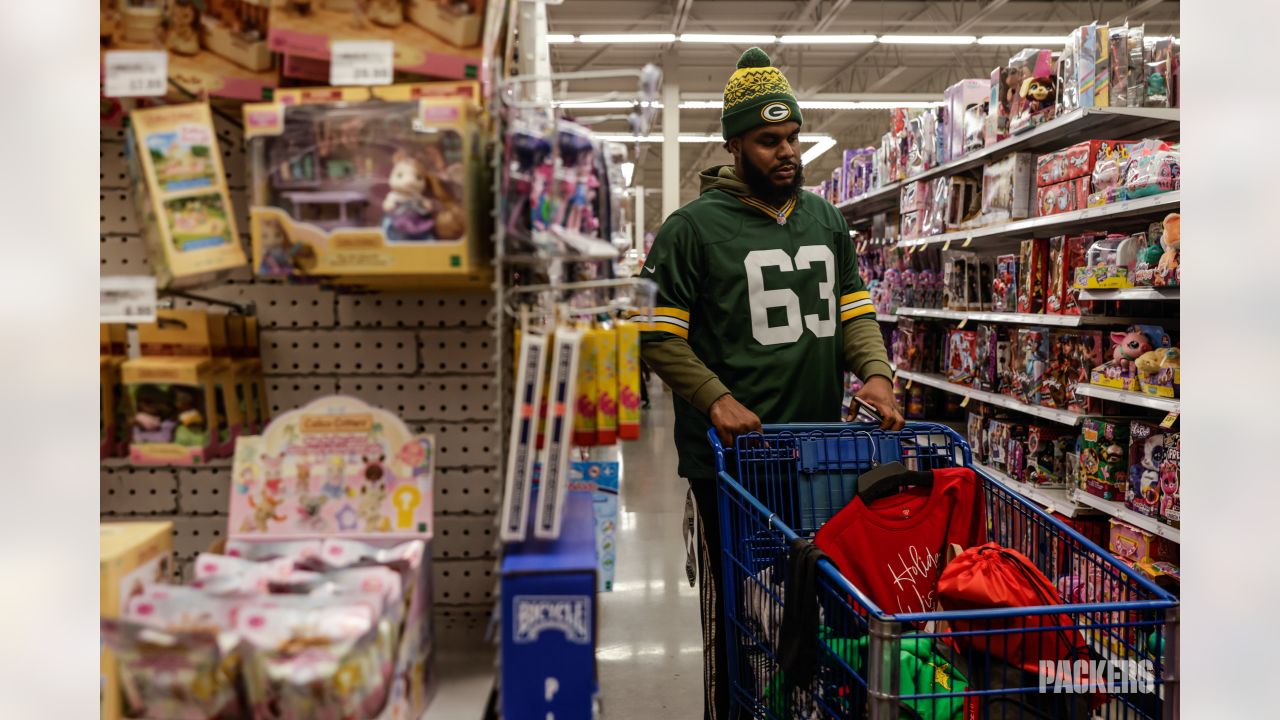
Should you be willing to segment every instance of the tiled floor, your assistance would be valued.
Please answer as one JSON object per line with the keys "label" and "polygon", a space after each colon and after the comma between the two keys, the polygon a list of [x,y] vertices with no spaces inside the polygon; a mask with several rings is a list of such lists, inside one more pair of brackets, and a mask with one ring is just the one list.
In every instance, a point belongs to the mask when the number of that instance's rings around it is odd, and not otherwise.
{"label": "tiled floor", "polygon": [[617,567],[614,592],[600,594],[600,637],[597,654],[604,720],[663,719],[682,720],[700,717],[702,704],[701,639],[697,593],[687,582],[681,528],[687,484],[676,475],[676,455],[672,440],[672,400],[655,381],[652,408],[646,412],[642,440],[623,445],[623,482],[621,493]]}

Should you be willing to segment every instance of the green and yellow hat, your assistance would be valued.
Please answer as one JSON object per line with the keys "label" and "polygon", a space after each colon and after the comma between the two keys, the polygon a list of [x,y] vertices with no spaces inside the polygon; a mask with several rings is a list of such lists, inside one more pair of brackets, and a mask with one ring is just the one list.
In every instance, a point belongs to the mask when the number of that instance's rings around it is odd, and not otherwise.
{"label": "green and yellow hat", "polygon": [[803,125],[801,112],[789,82],[777,68],[773,67],[767,54],[759,47],[752,47],[743,53],[737,64],[737,68],[729,80],[724,91],[724,101],[721,119],[723,137],[727,140],[759,125],[784,122],[792,120]]}

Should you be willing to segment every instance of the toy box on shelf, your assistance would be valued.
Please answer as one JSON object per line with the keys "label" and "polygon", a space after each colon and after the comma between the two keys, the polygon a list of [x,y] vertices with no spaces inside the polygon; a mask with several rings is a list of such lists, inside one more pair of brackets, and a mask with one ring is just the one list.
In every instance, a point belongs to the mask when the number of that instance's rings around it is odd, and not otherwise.
{"label": "toy box on shelf", "polygon": [[[132,598],[146,585],[169,582],[171,575],[173,525],[169,522],[100,523],[100,613],[103,618],[118,618]],[[117,720],[124,716],[119,678],[116,668],[116,661],[110,648],[104,646],[101,652],[101,720]]]}
{"label": "toy box on shelf", "polygon": [[134,198],[146,237],[149,257],[160,287],[184,287],[217,280],[246,263],[237,231],[235,210],[230,202],[221,155],[208,104],[202,103],[137,109],[131,113],[132,132],[126,135]]}
{"label": "toy box on shelf", "polygon": [[1180,213],[1170,213],[1162,221],[1150,223],[1146,236],[1146,244],[1137,250],[1133,280],[1135,286],[1176,286],[1180,284]]}
{"label": "toy box on shelf", "polygon": [[1177,398],[1180,394],[1180,350],[1175,346],[1156,349],[1143,354],[1135,361],[1138,390],[1145,394],[1163,398]]}
{"label": "toy box on shelf", "polygon": [[1017,312],[1019,274],[1018,255],[1012,254],[1007,254],[996,257],[996,271],[993,279],[992,300],[992,310],[996,312]]}
{"label": "toy box on shelf", "polygon": [[1106,500],[1122,501],[1128,484],[1128,471],[1129,419],[1108,419],[1089,417],[1083,420],[1080,441],[1080,468],[1082,489],[1091,494]]}
{"label": "toy box on shelf", "polygon": [[1030,153],[1013,153],[998,161],[985,165],[983,169],[982,198],[982,215],[987,224],[995,224],[1031,217],[1034,209],[1035,171],[1035,156]]}
{"label": "toy box on shelf", "polygon": [[397,416],[349,397],[331,395],[273,419],[262,435],[241,437],[236,446],[229,531],[232,537],[309,537],[316,536],[369,539],[431,538],[432,530],[434,439],[431,435],[415,436]]}
{"label": "toy box on shelf", "polygon": [[394,42],[393,68],[426,76],[454,79],[479,78],[482,61],[481,34],[487,2],[483,0],[370,0],[366,2],[351,0],[273,0],[269,44],[273,52],[324,60],[330,59],[330,44],[335,40],[383,40]]}
{"label": "toy box on shelf", "polygon": [[477,89],[474,83],[441,83],[365,88],[328,88],[280,91],[274,103],[246,105],[244,109],[251,162],[251,218],[255,272],[266,277],[320,277],[357,285],[411,285],[427,278],[477,278],[483,266],[480,247],[479,174],[473,115]]}
{"label": "toy box on shelf", "polygon": [[1007,330],[1001,325],[992,323],[982,323],[975,326],[976,340],[975,387],[988,392],[999,392],[1001,374],[1007,374],[1009,361],[1008,354],[1009,346]]}
{"label": "toy box on shelf", "polygon": [[1044,187],[1080,178],[1091,178],[1099,163],[1105,160],[1122,162],[1128,158],[1131,151],[1138,143],[1109,140],[1088,140],[1060,150],[1040,155],[1037,160],[1037,187]]}
{"label": "toy box on shelf", "polygon": [[948,162],[962,156],[965,152],[965,126],[964,119],[968,110],[974,107],[980,107],[989,98],[991,91],[991,82],[989,78],[963,79],[944,90],[944,102],[946,125],[944,152],[940,162]]}
{"label": "toy box on shelf", "polygon": [[219,457],[228,457],[242,427],[239,408],[235,402],[235,384],[213,358],[207,315],[202,311],[160,309],[156,323],[139,325],[138,336],[141,356],[124,361],[120,372],[133,414],[130,435],[130,460],[139,464],[199,465]]}
{"label": "toy box on shelf", "polygon": [[1008,81],[1011,90],[1016,80],[1017,92],[1010,105],[1010,133],[1015,134],[1027,131],[1055,117],[1058,99],[1058,82],[1052,57],[1052,51],[1045,49],[1024,49],[1010,59],[1009,66],[1010,76]]}
{"label": "toy box on shelf", "polygon": [[597,577],[597,592],[611,592],[616,572],[617,546],[618,500],[620,477],[620,464],[615,461],[584,461],[572,463],[569,490],[589,493],[593,502],[593,513],[596,543]]}
{"label": "toy box on shelf", "polygon": [[1163,428],[1159,424],[1143,421],[1133,421],[1130,426],[1129,465],[1129,481],[1126,488],[1125,505],[1136,513],[1167,522],[1167,512],[1177,505],[1180,482],[1180,448],[1179,433]]}
{"label": "toy box on shelf", "polygon": [[1057,236],[1049,239],[1048,254],[1048,278],[1045,304],[1048,314],[1069,315],[1082,315],[1082,308],[1092,310],[1092,303],[1079,300],[1079,288],[1075,286],[1076,270],[1085,266],[1087,249],[1093,236],[1089,235],[1080,236]]}
{"label": "toy box on shelf", "polygon": [[976,367],[977,363],[977,333],[973,330],[962,330],[950,329],[947,334],[947,340],[945,376],[949,382],[977,387]]}
{"label": "toy box on shelf", "polygon": [[[1089,380],[1090,384],[1121,390],[1138,392],[1142,390],[1139,384],[1138,360],[1155,350],[1172,347],[1171,338],[1162,327],[1153,325],[1131,325],[1124,332],[1114,331],[1109,335],[1113,345],[1108,361],[1092,369]],[[1148,370],[1153,366],[1158,370],[1167,353],[1163,353],[1158,357],[1147,357]]]}
{"label": "toy box on shelf", "polygon": [[1060,330],[1052,332],[1048,376],[1046,384],[1047,391],[1041,394],[1040,401],[1042,405],[1082,413],[1098,412],[1101,408],[1101,402],[1095,399],[1078,395],[1076,389],[1079,384],[1089,384],[1091,371],[1103,361],[1103,339],[1101,331],[1079,330]]}
{"label": "toy box on shelf", "polygon": [[1047,284],[1048,258],[1048,241],[1044,239],[1033,239],[1021,241],[1018,263],[1019,279],[1017,287],[1017,313],[1045,313],[1045,300]]}
{"label": "toy box on shelf", "polygon": [[1084,265],[1076,268],[1073,285],[1077,289],[1119,289],[1133,287],[1133,276],[1138,248],[1144,245],[1146,241],[1145,233],[1136,233],[1132,235],[1111,234],[1093,241],[1086,251]]}
{"label": "toy box on shelf", "polygon": [[1048,369],[1050,332],[1048,328],[1042,327],[1032,327],[1013,330],[1011,344],[1011,370],[1013,377],[1012,395],[1019,401],[1034,405],[1039,404]]}
{"label": "toy box on shelf", "polygon": [[1046,216],[1079,210],[1086,208],[1090,192],[1090,177],[1080,177],[1055,184],[1037,188],[1036,195],[1037,216]]}
{"label": "toy box on shelf", "polygon": [[1042,487],[1064,487],[1066,483],[1066,453],[1076,440],[1074,433],[1039,425],[1033,425],[1028,428],[1026,443],[1027,456],[1025,482]]}
{"label": "toy box on shelf", "polygon": [[[167,0],[101,0],[102,20],[100,27],[103,50],[167,50],[169,80],[181,96],[256,101],[267,99],[279,79],[274,71],[274,58],[267,41],[271,19],[270,0]],[[111,21],[123,18],[123,23]]]}
{"label": "toy box on shelf", "polygon": [[1112,519],[1108,550],[1132,567],[1141,564],[1149,565],[1154,562],[1177,562],[1179,555],[1178,545],[1170,540],[1153,534],[1117,519]]}

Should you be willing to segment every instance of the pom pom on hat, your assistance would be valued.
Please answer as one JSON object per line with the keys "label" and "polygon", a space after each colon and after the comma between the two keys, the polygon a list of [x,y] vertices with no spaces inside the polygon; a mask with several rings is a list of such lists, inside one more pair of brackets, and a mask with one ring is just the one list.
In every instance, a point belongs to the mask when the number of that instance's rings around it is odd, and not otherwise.
{"label": "pom pom on hat", "polygon": [[771,60],[765,51],[758,47],[751,47],[742,54],[737,64],[737,68],[762,68],[771,66]]}

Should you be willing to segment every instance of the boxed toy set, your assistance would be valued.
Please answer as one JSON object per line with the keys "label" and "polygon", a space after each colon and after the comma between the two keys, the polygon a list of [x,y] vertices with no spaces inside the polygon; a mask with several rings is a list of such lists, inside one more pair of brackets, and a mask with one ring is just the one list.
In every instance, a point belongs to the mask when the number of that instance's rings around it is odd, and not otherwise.
{"label": "boxed toy set", "polygon": [[1129,478],[1128,454],[1130,422],[1126,420],[1088,417],[1083,420],[1080,441],[1080,469],[1083,488],[1086,492],[1106,500],[1123,501]]}
{"label": "boxed toy set", "polygon": [[1060,330],[1052,332],[1048,375],[1052,380],[1045,385],[1047,392],[1041,394],[1040,404],[1050,407],[1084,413],[1100,411],[1100,401],[1077,394],[1077,385],[1089,383],[1091,371],[1103,361],[1103,339],[1101,331],[1079,330]]}
{"label": "boxed toy set", "polygon": [[1007,354],[1009,348],[1007,331],[1002,325],[988,323],[980,323],[974,329],[976,337],[976,357],[974,387],[989,392],[999,392],[1001,374],[1007,374],[1009,361]]}
{"label": "boxed toy set", "polygon": [[1011,58],[1008,65],[1010,90],[1017,83],[1017,95],[1012,98],[1009,110],[1009,129],[1011,134],[1025,132],[1055,117],[1057,110],[1059,83],[1051,49],[1029,49],[1021,51]]}
{"label": "boxed toy set", "polygon": [[1062,315],[1081,315],[1083,309],[1092,309],[1092,303],[1079,300],[1079,289],[1075,284],[1076,270],[1085,266],[1087,249],[1095,235],[1086,234],[1081,236],[1057,236],[1049,239],[1048,252],[1048,276],[1045,303],[1047,313]]}
{"label": "boxed toy set", "polygon": [[[105,522],[100,524],[100,613],[102,618],[111,619],[120,617],[132,598],[140,594],[145,586],[169,582],[171,575],[173,524],[167,521],[161,522]],[[101,720],[115,720],[126,717],[115,656],[111,649],[104,646],[101,651]]]}
{"label": "boxed toy set", "polygon": [[1037,216],[1045,216],[1086,209],[1090,190],[1090,179],[1086,177],[1081,177],[1059,183],[1038,188],[1036,194]]}
{"label": "boxed toy set", "polygon": [[1129,467],[1129,479],[1125,495],[1125,505],[1136,513],[1168,522],[1167,514],[1170,509],[1176,507],[1180,482],[1180,451],[1179,433],[1163,428],[1159,424],[1143,421],[1133,421],[1130,426]]}
{"label": "boxed toy set", "polygon": [[1019,262],[1019,255],[1007,254],[996,257],[996,267],[992,291],[992,310],[996,312],[1018,312]]}
{"label": "boxed toy set", "polygon": [[961,80],[944,90],[944,105],[947,122],[945,137],[944,152],[939,162],[948,162],[962,156],[965,152],[965,123],[961,121],[972,108],[981,108],[982,104],[988,100],[991,90],[991,81],[987,78],[972,78]]}
{"label": "boxed toy set", "polygon": [[983,169],[982,214],[992,224],[1031,217],[1034,211],[1035,169],[1035,156],[1030,153],[1013,153],[995,162],[985,165]]}
{"label": "boxed toy set", "polygon": [[[1155,369],[1159,369],[1161,360],[1170,353],[1149,354],[1154,351],[1173,347],[1171,338],[1160,325],[1131,325],[1124,331],[1112,331],[1109,336],[1112,343],[1109,360],[1091,370],[1089,383],[1118,390],[1139,392],[1138,361],[1145,356],[1148,369],[1152,369],[1151,364],[1155,360]],[[1178,376],[1174,372],[1169,376],[1170,382]]]}
{"label": "boxed toy set", "polygon": [[1177,398],[1180,394],[1180,350],[1176,347],[1163,347],[1146,352],[1135,360],[1137,391],[1156,397],[1167,398]]}
{"label": "boxed toy set", "polygon": [[198,465],[219,457],[228,457],[242,427],[234,380],[213,357],[208,316],[201,311],[160,309],[156,323],[139,325],[138,330],[140,357],[127,359],[121,366],[122,381],[126,387],[132,415],[129,457],[135,464]]}
{"label": "boxed toy set", "polygon": [[1091,178],[1098,164],[1105,160],[1120,162],[1128,158],[1131,150],[1138,143],[1110,140],[1088,140],[1063,149],[1039,156],[1037,160],[1037,187],[1045,187],[1080,178]]}
{"label": "boxed toy set", "polygon": [[1137,249],[1133,282],[1135,286],[1176,286],[1180,284],[1180,213],[1171,213],[1159,222],[1154,222],[1149,225],[1146,235],[1146,243]]}
{"label": "boxed toy set", "polygon": [[185,287],[218,280],[247,262],[237,233],[236,214],[229,198],[222,159],[208,103],[197,103],[136,109],[130,114],[132,131],[126,136],[133,195],[145,237],[150,263],[160,288]]}
{"label": "boxed toy set", "polygon": [[1026,447],[1026,469],[1024,481],[1042,487],[1064,487],[1066,483],[1066,454],[1075,442],[1075,434],[1066,431],[1039,425],[1030,425],[1027,430]]}
{"label": "boxed toy set", "polygon": [[318,535],[343,538],[430,538],[432,534],[433,480],[435,448],[433,435],[415,436],[396,415],[343,395],[322,398],[273,419],[262,435],[241,437],[236,444],[229,526],[231,537],[262,538],[298,538]]}
{"label": "boxed toy set", "polygon": [[976,370],[977,362],[977,333],[972,330],[960,330],[950,329],[947,334],[947,340],[945,376],[949,382],[976,387],[978,383]]}
{"label": "boxed toy set", "polygon": [[1039,404],[1048,368],[1050,330],[1044,327],[1017,328],[1011,332],[1011,348],[1012,396],[1022,402],[1034,405]]}
{"label": "boxed toy set", "polygon": [[1110,522],[1111,529],[1108,549],[1115,555],[1130,565],[1149,565],[1155,562],[1178,562],[1179,550],[1176,543],[1119,520],[1113,518]]}
{"label": "boxed toy set", "polygon": [[1047,283],[1048,261],[1048,241],[1044,239],[1033,239],[1021,241],[1018,264],[1019,280],[1017,286],[1017,313],[1045,313],[1045,299]]}
{"label": "boxed toy set", "polygon": [[250,211],[255,271],[263,277],[328,278],[357,285],[383,285],[437,279],[479,279],[483,264],[478,237],[483,234],[477,201],[480,181],[474,119],[474,83],[433,84],[281,91],[272,103],[244,105],[244,113],[252,182]]}

